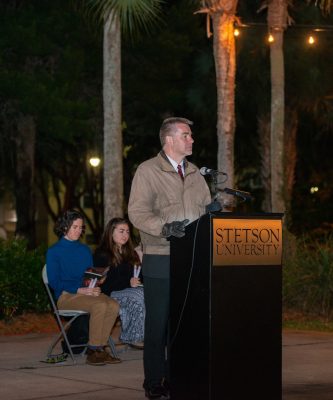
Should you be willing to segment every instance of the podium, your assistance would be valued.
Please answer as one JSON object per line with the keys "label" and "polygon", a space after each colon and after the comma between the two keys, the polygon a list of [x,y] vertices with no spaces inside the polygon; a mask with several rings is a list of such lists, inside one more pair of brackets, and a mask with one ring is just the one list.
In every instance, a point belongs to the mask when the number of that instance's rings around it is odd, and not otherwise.
{"label": "podium", "polygon": [[282,400],[282,270],[281,266],[282,250],[282,214],[264,214],[242,215],[231,213],[214,213],[203,216],[186,227],[186,235],[182,238],[171,238],[171,290],[169,347],[171,400],[244,400],[252,398],[259,400]]}

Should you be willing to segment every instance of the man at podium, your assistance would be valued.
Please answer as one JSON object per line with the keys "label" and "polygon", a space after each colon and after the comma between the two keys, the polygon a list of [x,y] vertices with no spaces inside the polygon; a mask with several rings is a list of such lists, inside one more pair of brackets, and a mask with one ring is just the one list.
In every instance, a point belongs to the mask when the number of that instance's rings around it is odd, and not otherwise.
{"label": "man at podium", "polygon": [[168,369],[166,350],[170,295],[170,245],[168,238],[172,236],[181,237],[185,235],[185,225],[197,219],[206,212],[206,206],[211,203],[211,197],[209,189],[204,179],[195,165],[187,161],[186,156],[192,155],[193,138],[191,128],[193,122],[185,118],[171,117],[163,121],[159,134],[162,149],[158,155],[140,164],[136,171],[132,184],[128,208],[129,219],[139,231],[143,247],[143,259],[142,268],[144,279],[144,290],[146,310],[144,348],[144,370],[145,378],[143,386],[145,390],[145,395],[150,399],[164,399],[169,398]]}

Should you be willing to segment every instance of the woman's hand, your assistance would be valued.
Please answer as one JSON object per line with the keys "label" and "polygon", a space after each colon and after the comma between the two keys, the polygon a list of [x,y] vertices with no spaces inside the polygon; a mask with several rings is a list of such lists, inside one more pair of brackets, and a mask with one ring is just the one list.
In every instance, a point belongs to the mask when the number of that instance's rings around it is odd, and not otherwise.
{"label": "woman's hand", "polygon": [[82,287],[77,290],[77,293],[80,294],[94,296],[99,296],[101,293],[101,289],[98,287],[91,288],[87,287]]}
{"label": "woman's hand", "polygon": [[132,277],[130,281],[130,286],[133,287],[137,287],[142,284],[141,283],[141,282],[139,278]]}
{"label": "woman's hand", "polygon": [[108,267],[104,268],[99,267],[94,269],[99,273],[103,274],[103,277],[98,280],[97,284],[98,286],[102,285],[105,281],[107,277],[107,275],[110,269],[109,265]]}

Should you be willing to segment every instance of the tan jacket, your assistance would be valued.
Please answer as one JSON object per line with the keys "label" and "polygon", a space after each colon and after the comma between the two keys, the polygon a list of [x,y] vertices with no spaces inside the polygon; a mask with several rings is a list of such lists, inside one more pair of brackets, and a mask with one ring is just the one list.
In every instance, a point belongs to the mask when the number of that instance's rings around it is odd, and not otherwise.
{"label": "tan jacket", "polygon": [[205,213],[205,206],[211,202],[211,197],[209,189],[204,179],[200,174],[199,169],[193,164],[185,160],[185,176],[183,181],[166,157],[162,151],[157,156],[140,164],[133,179],[128,207],[128,211],[129,219],[136,228],[139,229],[144,253],[151,254],[168,255],[170,252],[170,245],[166,238],[162,236],[161,232],[164,224],[174,221],[181,221],[188,218],[191,222],[195,220]]}

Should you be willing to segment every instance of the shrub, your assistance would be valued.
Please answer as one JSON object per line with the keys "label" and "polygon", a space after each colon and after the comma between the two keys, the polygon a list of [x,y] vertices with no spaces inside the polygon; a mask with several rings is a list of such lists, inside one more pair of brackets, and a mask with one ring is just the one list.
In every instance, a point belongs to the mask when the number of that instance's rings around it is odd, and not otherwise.
{"label": "shrub", "polygon": [[283,290],[283,301],[286,308],[297,310],[307,314],[314,314],[323,316],[329,320],[333,315],[333,235],[321,241],[304,238],[298,241],[295,255],[285,262],[283,276],[284,281]]}
{"label": "shrub", "polygon": [[0,319],[8,318],[27,312],[43,312],[49,310],[48,299],[41,278],[41,271],[45,261],[45,250],[41,247],[31,251],[27,249],[26,242],[21,239],[15,239],[6,241],[0,239]]}

